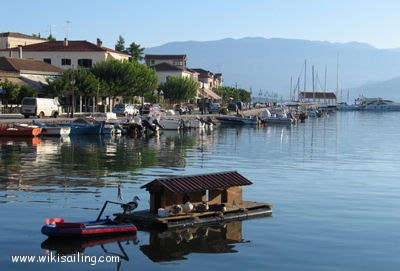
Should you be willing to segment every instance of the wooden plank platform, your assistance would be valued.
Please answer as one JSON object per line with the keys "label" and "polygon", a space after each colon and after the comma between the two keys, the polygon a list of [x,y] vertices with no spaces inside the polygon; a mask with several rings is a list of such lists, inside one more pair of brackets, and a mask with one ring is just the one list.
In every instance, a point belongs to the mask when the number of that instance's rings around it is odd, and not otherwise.
{"label": "wooden plank platform", "polygon": [[226,206],[227,210],[225,212],[215,211],[197,212],[183,213],[166,217],[160,217],[157,215],[152,213],[148,210],[137,211],[129,214],[115,214],[118,220],[134,222],[139,228],[149,229],[154,228],[168,229],[188,227],[202,225],[212,224],[237,220],[242,220],[253,217],[262,216],[268,216],[272,215],[272,204],[268,203],[262,203],[249,201],[245,201],[240,205],[230,206]]}

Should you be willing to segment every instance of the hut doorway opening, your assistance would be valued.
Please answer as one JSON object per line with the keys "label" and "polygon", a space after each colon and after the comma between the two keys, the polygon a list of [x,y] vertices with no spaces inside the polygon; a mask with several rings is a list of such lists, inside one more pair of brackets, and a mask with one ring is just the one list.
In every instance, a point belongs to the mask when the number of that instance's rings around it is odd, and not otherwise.
{"label": "hut doorway opening", "polygon": [[158,210],[161,206],[161,192],[157,191],[155,192],[154,193],[154,204],[155,210]]}
{"label": "hut doorway opening", "polygon": [[227,189],[224,189],[221,194],[221,203],[227,203],[228,201],[228,194]]}

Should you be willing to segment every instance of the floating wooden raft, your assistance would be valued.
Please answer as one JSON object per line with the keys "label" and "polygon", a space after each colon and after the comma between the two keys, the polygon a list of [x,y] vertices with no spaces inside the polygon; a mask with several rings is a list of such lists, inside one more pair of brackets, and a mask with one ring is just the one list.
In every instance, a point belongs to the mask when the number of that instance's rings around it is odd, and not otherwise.
{"label": "floating wooden raft", "polygon": [[152,213],[148,210],[138,211],[127,214],[114,214],[119,219],[125,221],[130,221],[142,228],[156,228],[167,229],[180,228],[204,225],[233,221],[234,220],[242,220],[259,216],[268,216],[272,215],[272,204],[268,203],[262,203],[245,201],[239,206],[227,206],[227,210],[224,212],[215,211],[197,212],[192,212],[184,214],[173,215],[166,217],[160,217],[157,215]]}

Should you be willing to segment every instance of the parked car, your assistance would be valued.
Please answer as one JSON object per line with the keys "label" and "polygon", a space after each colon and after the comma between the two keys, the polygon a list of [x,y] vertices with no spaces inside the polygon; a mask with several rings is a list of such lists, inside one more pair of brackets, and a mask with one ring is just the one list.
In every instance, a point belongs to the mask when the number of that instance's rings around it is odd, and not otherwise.
{"label": "parked car", "polygon": [[161,107],[157,104],[144,104],[142,108],[141,109],[141,114],[144,115],[150,114],[154,112],[162,110],[161,109]]}
{"label": "parked car", "polygon": [[116,104],[112,110],[113,114],[114,113],[118,116],[125,116],[132,115],[136,115],[140,112],[139,111],[134,105],[130,104]]}
{"label": "parked car", "polygon": [[210,114],[215,113],[219,113],[221,107],[219,103],[210,103],[208,109],[208,110]]}

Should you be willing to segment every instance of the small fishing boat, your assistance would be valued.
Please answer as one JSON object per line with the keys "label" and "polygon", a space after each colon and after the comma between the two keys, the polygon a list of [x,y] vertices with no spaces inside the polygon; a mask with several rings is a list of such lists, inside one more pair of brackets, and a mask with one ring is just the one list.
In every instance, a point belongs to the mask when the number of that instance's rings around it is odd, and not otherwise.
{"label": "small fishing boat", "polygon": [[101,134],[102,129],[104,125],[103,124],[102,122],[96,122],[90,123],[89,119],[83,118],[79,118],[70,123],[59,124],[55,124],[45,123],[34,120],[33,124],[43,128],[47,129],[51,127],[62,128],[66,128],[70,129],[70,130],[69,134],[72,135],[93,134],[97,135]]}
{"label": "small fishing boat", "polygon": [[281,114],[274,113],[276,114],[272,114],[268,109],[266,109],[260,113],[259,117],[261,122],[263,123],[270,124],[274,124],[289,125],[294,124],[296,120],[295,119],[290,113],[282,112],[279,113]]}
{"label": "small fishing boat", "polygon": [[41,135],[46,136],[67,136],[70,134],[70,130],[71,130],[69,127],[53,126],[48,125],[48,124],[33,120],[32,123],[32,125],[24,124],[20,124],[17,126],[22,127],[33,127],[38,128],[36,127],[42,128],[42,130]]}
{"label": "small fishing boat", "polygon": [[182,128],[183,126],[183,121],[179,119],[173,118],[162,118],[158,121],[161,126],[163,130],[178,130]]}
{"label": "small fishing boat", "polygon": [[221,123],[222,124],[228,124],[247,125],[257,125],[259,120],[257,116],[250,116],[232,115],[222,115],[217,117],[217,118]]}
{"label": "small fishing boat", "polygon": [[0,136],[17,136],[34,137],[40,135],[42,131],[42,128],[32,127],[21,127],[17,126],[9,127],[0,126]]}
{"label": "small fishing boat", "polygon": [[119,205],[125,210],[125,209],[128,204],[118,203],[119,202],[106,201],[103,206],[96,220],[92,221],[78,222],[67,222],[62,218],[52,218],[46,219],[45,224],[41,230],[42,233],[52,238],[82,238],[93,237],[108,236],[124,234],[135,232],[137,231],[137,227],[131,223],[124,223],[120,220],[115,219],[113,220],[107,216],[105,219],[100,219],[108,203],[111,203]]}

